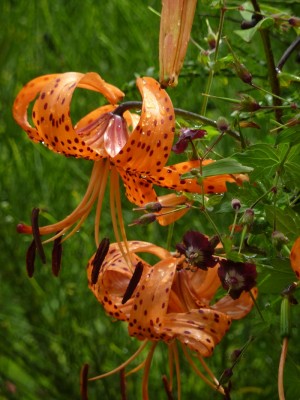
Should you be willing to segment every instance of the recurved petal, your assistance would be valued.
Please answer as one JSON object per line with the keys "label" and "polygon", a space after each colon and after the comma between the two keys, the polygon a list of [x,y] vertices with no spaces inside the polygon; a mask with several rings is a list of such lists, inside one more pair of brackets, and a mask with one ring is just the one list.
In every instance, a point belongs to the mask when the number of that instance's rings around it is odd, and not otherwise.
{"label": "recurved petal", "polygon": [[[212,193],[222,193],[227,191],[226,182],[236,182],[236,179],[233,175],[225,174],[204,178],[201,185],[198,183],[196,178],[190,179],[182,179],[181,175],[189,172],[193,169],[200,168],[200,160],[193,160],[180,163],[165,167],[159,172],[149,178],[154,184],[178,191],[184,191],[192,193]],[[214,161],[213,160],[204,160],[202,163],[203,166]]]}
{"label": "recurved petal", "polygon": [[[109,248],[108,252],[100,269],[99,276],[96,284],[92,284],[92,277],[94,254],[89,261],[87,268],[89,287],[99,302],[101,303],[108,314],[120,320],[128,320],[133,304],[134,291],[131,298],[124,304],[121,303],[132,276],[134,267],[138,262],[142,261],[145,271],[151,267],[135,254],[140,252],[145,253],[149,253],[154,255],[161,259],[170,257],[170,253],[166,250],[150,243],[139,241],[129,241],[128,248],[131,254],[130,257],[133,265],[129,267],[127,262],[123,256],[118,243],[112,243]],[[122,242],[120,245],[126,250]]]}
{"label": "recurved petal", "polygon": [[[248,292],[243,292],[239,298],[234,300],[228,295],[222,298],[211,307],[214,309],[220,311],[227,314],[233,319],[240,319],[246,316],[250,312],[254,305],[253,300]],[[251,291],[254,298],[256,299],[258,295],[258,289],[254,287]]]}
{"label": "recurved petal", "polygon": [[145,179],[141,179],[138,174],[130,174],[126,171],[122,169],[117,169],[123,181],[125,188],[126,192],[126,196],[130,202],[140,207],[150,202],[156,201],[157,197],[155,192],[153,188],[153,184],[149,182]]}
{"label": "recurved petal", "polygon": [[137,79],[137,85],[143,98],[143,105],[140,119],[137,125],[131,134],[127,143],[119,153],[113,160],[116,166],[132,173],[138,173],[143,176],[153,175],[159,173],[167,162],[171,149],[173,141],[175,128],[175,117],[172,103],[168,95],[153,78],[146,77]]}
{"label": "recurved petal", "polygon": [[134,300],[130,316],[128,329],[131,336],[135,336],[141,340],[148,338],[151,340],[164,340],[165,335],[162,331],[163,320],[167,312],[169,299],[171,288],[176,272],[177,260],[171,257],[170,258],[160,261],[152,267],[148,268],[144,268],[143,274],[135,294]]}
{"label": "recurved petal", "polygon": [[28,118],[27,112],[29,105],[36,97],[47,83],[53,79],[55,79],[61,74],[52,74],[39,77],[32,80],[25,85],[18,94],[14,102],[13,107],[13,116],[15,120],[27,134],[31,140],[35,142],[39,142],[43,139],[39,135],[38,130],[29,123]]}
{"label": "recurved petal", "polygon": [[300,279],[300,238],[299,236],[293,245],[293,246],[291,250],[290,257],[291,266],[295,273],[298,279]]}
{"label": "recurved petal", "polygon": [[221,312],[208,308],[198,308],[185,313],[169,313],[164,317],[161,332],[165,334],[165,340],[170,339],[177,339],[194,351],[198,352],[202,356],[207,357],[211,356],[215,347],[221,340],[231,325],[231,318],[227,315]]}
{"label": "recurved petal", "polygon": [[[70,105],[75,88],[78,87],[98,92],[104,95],[110,103],[114,104],[118,101],[123,98],[124,94],[117,88],[107,83],[96,73],[90,73],[84,74],[73,72],[69,72],[61,74],[47,75],[37,78],[30,82],[21,90],[14,103],[13,112],[14,118],[27,133],[30,138],[34,141],[41,141],[53,151],[70,156],[98,159],[102,157],[86,144],[76,132],[73,126],[70,115]],[[27,111],[29,104],[39,95],[33,106],[32,119],[35,126],[31,126],[28,120]]]}
{"label": "recurved petal", "polygon": [[[122,299],[130,280],[132,273],[125,262],[119,262],[120,256],[114,243],[110,248],[100,271],[98,279],[96,283],[92,285],[92,278],[93,262],[95,254],[90,258],[87,268],[89,287],[97,299],[103,306],[106,312],[111,316],[120,320],[127,321],[129,317],[130,311],[132,304],[132,300],[129,300],[126,304],[122,305]],[[135,262],[139,261],[136,256]]]}
{"label": "recurved petal", "polygon": [[202,305],[208,305],[216,293],[221,284],[217,274],[217,266],[213,268],[209,268],[205,271],[200,269],[193,271],[183,270],[178,273],[178,278],[180,281],[179,287],[181,288],[180,291],[184,301],[188,301],[185,299],[191,298],[194,303],[193,309]]}
{"label": "recurved petal", "polygon": [[84,74],[72,72],[68,72],[60,75],[45,85],[41,91],[39,96],[34,105],[33,110],[33,120],[36,127],[43,142],[53,151],[70,156],[98,159],[102,157],[89,146],[85,142],[77,133],[73,126],[70,113],[70,106],[74,91],[78,87],[96,91],[102,94],[110,101],[116,102],[117,98],[121,99],[123,94],[116,88],[113,89],[112,85],[106,83],[100,76],[95,73],[90,73]]}
{"label": "recurved petal", "polygon": [[157,220],[161,226],[166,226],[176,221],[185,215],[189,211],[189,206],[185,208],[178,209],[176,206],[187,204],[192,204],[184,195],[178,195],[175,192],[157,197],[158,202],[163,206],[168,208],[163,208],[159,214],[163,215],[157,218]]}

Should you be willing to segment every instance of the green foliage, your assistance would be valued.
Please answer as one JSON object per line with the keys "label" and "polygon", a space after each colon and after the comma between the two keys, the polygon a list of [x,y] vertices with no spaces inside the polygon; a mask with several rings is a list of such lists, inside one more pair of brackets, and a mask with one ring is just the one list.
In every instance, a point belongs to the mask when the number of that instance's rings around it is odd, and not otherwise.
{"label": "green foliage", "polygon": [[[68,159],[51,152],[41,144],[32,144],[12,119],[11,109],[15,96],[25,83],[37,76],[50,73],[70,71],[96,71],[107,81],[118,86],[126,92],[127,99],[136,100],[135,77],[146,75],[158,77],[158,50],[159,18],[150,8],[160,11],[160,1],[113,0],[108,2],[79,1],[33,2],[6,0],[0,4],[1,119],[0,124],[0,225],[1,260],[0,321],[0,400],[79,399],[79,372],[83,363],[90,364],[91,376],[106,372],[122,364],[138,347],[137,341],[129,338],[125,324],[111,321],[88,289],[85,266],[96,249],[93,237],[93,220],[89,217],[78,233],[64,246],[62,269],[59,278],[53,278],[49,261],[43,266],[37,259],[35,276],[29,280],[25,271],[25,254],[32,238],[16,234],[16,224],[29,221],[32,207],[40,207],[42,225],[60,220],[77,206],[88,184],[92,163],[86,160]],[[232,381],[232,399],[237,400],[277,399],[277,378],[281,344],[279,315],[282,290],[296,279],[290,267],[289,250],[300,233],[300,164],[299,91],[299,61],[294,51],[287,60],[279,77],[281,105],[273,108],[272,92],[276,77],[270,73],[270,57],[276,64],[299,32],[287,22],[291,16],[299,16],[299,5],[293,1],[259,0],[263,19],[250,29],[240,30],[242,20],[250,21],[253,13],[252,2],[246,2],[242,10],[240,1],[227,1],[218,55],[207,44],[207,21],[217,34],[223,1],[202,0],[198,4],[189,48],[177,89],[168,90],[175,106],[203,114],[213,121],[225,116],[238,135],[238,140],[226,134],[208,155],[219,160],[202,168],[201,178],[221,174],[247,174],[248,178],[239,186],[228,182],[226,193],[208,196],[190,195],[194,208],[174,225],[171,243],[172,251],[188,229],[195,229],[211,236],[218,233],[223,240],[224,254],[236,261],[245,260],[257,263],[259,295],[256,308],[242,321],[235,321],[229,333],[217,347],[208,364],[218,378],[231,364],[229,357],[233,350],[241,348],[252,335],[253,339],[234,370]],[[286,400],[299,399],[300,355],[298,340],[300,333],[299,306],[291,305],[290,343],[285,371]],[[182,398],[218,399],[218,395],[207,388],[180,353],[182,381]],[[154,357],[149,386],[150,398],[166,399],[160,377],[168,372],[166,346],[161,343]],[[119,399],[120,394],[117,375],[89,384],[89,399]],[[128,228],[128,238],[140,238],[163,246],[167,245],[166,228],[153,224]],[[71,115],[77,120],[102,102],[93,94],[89,96],[79,95]],[[259,89],[240,80],[233,67],[236,58],[246,65]],[[242,94],[251,95],[261,107],[257,112],[247,112],[231,106],[240,103]],[[140,398],[140,373],[127,377],[129,398]],[[107,234],[113,231],[106,194],[100,229]],[[241,227],[246,208],[254,209],[254,220],[244,232],[231,230],[236,217],[236,227]],[[202,154],[215,143],[218,132],[215,127],[204,125],[209,132],[201,148]],[[122,201],[126,225],[135,219],[131,204],[124,197]],[[272,240],[273,231],[281,231],[289,241],[278,249]],[[238,198],[242,207],[236,212],[232,209],[231,200]],[[272,54],[264,47],[265,35],[270,37]],[[190,126],[201,127],[199,121],[189,121]],[[50,250],[46,247],[47,260],[51,258]],[[178,119],[178,127],[186,123]],[[300,301],[298,290],[294,297]],[[144,360],[140,356],[135,365]]]}

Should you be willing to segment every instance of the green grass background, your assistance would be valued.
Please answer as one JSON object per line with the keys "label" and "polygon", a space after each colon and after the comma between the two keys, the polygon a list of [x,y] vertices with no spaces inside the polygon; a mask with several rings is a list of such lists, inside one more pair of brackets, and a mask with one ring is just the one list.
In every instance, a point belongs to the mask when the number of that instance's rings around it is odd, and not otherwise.
{"label": "green grass background", "polygon": [[[33,144],[13,121],[11,110],[14,98],[25,83],[37,76],[49,73],[72,71],[84,72],[96,71],[106,80],[123,89],[130,99],[140,99],[134,84],[137,75],[158,75],[158,45],[159,17],[149,10],[148,5],[159,11],[161,3],[157,0],[149,1],[127,0],[93,1],[3,0],[0,6],[0,223],[0,399],[45,400],[79,399],[79,372],[83,363],[89,363],[93,375],[105,372],[118,366],[137,349],[139,343],[128,336],[126,326],[108,318],[87,287],[85,267],[95,248],[93,237],[93,220],[92,215],[78,233],[65,243],[62,270],[58,280],[52,276],[49,261],[45,267],[37,260],[35,278],[28,279],[25,269],[25,252],[32,238],[16,234],[17,222],[29,222],[32,208],[38,207],[46,211],[43,222],[58,220],[71,212],[79,202],[87,186],[92,163],[84,160],[68,159],[49,151],[41,145]],[[277,371],[280,337],[266,332],[263,340],[251,346],[235,375],[235,399],[276,399]],[[229,365],[228,356],[232,350],[243,345],[249,336],[252,316],[242,323],[234,325],[230,333],[218,347],[215,355],[209,362],[218,377]],[[177,90],[171,93],[175,105],[199,112],[200,107],[199,99],[205,83],[204,73],[200,72],[195,79],[183,77]],[[182,382],[183,398],[215,399],[220,397],[210,391],[192,371],[187,362],[182,358]],[[166,371],[167,354],[162,343],[154,358],[150,382],[150,399],[166,399],[160,378]],[[89,385],[90,400],[120,398],[117,375]],[[164,245],[166,233],[154,225],[129,231],[129,237],[140,237]],[[102,100],[93,96],[80,96],[73,115],[83,115]],[[129,399],[140,399],[140,373],[127,379]],[[108,206],[104,207],[102,229],[104,233],[112,231]],[[184,230],[191,227],[188,221],[178,224],[173,239],[179,241]],[[124,200],[127,220],[132,219],[131,206]],[[204,21],[197,29],[196,34],[200,34],[206,25]],[[267,348],[271,345],[278,350],[276,354]],[[50,246],[45,248],[49,260],[51,250]],[[196,48],[191,48],[190,55],[197,54]]]}

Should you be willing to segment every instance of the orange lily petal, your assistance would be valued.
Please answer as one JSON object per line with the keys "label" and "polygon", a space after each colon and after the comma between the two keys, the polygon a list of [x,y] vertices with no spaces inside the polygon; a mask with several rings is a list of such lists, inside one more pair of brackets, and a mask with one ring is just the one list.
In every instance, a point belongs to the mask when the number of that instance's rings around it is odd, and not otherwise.
{"label": "orange lily petal", "polygon": [[291,266],[295,273],[298,279],[300,279],[300,237],[298,237],[293,245],[292,250],[291,248],[290,258]]}
{"label": "orange lily petal", "polygon": [[[122,299],[133,273],[129,268],[117,244],[112,244],[100,271],[98,282],[94,285],[91,284],[92,257],[88,266],[89,286],[97,298],[112,317],[129,322],[128,330],[130,335],[142,340],[147,339],[169,341],[176,338],[203,356],[210,356],[217,343],[221,340],[231,324],[231,319],[239,319],[245,316],[253,306],[253,301],[248,293],[243,293],[239,299],[233,300],[228,294],[212,306],[208,305],[220,285],[220,281],[217,277],[217,268],[211,268],[206,271],[200,270],[193,272],[185,270],[176,271],[180,259],[174,257],[166,250],[146,242],[134,241],[127,243],[134,265],[142,259],[135,253],[151,253],[162,259],[153,267],[142,261],[144,267],[142,276],[130,299],[122,305]],[[257,295],[257,289],[253,289],[252,293],[255,298]]]}
{"label": "orange lily petal", "polygon": [[137,85],[143,98],[143,104],[141,116],[139,122],[133,131],[127,143],[117,156],[112,159],[117,168],[124,169],[132,175],[138,174],[146,176],[160,172],[166,163],[170,153],[173,141],[175,128],[175,116],[172,102],[167,94],[153,78],[146,77],[137,79]]}
{"label": "orange lily petal", "polygon": [[[181,175],[188,172],[193,169],[200,167],[200,160],[195,160],[193,161],[188,161],[173,165],[157,169],[153,174],[149,173],[148,175],[143,171],[138,170],[133,173],[129,169],[124,170],[118,169],[124,183],[126,191],[126,196],[130,201],[139,206],[143,206],[143,205],[153,201],[157,201],[157,197],[155,192],[153,189],[153,184],[162,187],[181,192],[198,193],[202,193],[202,187],[204,193],[222,193],[227,191],[226,182],[235,182],[239,183],[233,175],[225,174],[204,178],[202,186],[197,181],[197,179],[181,179]],[[206,160],[202,162],[202,166],[212,162],[213,160]],[[163,222],[162,218],[159,222]]]}
{"label": "orange lily petal", "polygon": [[168,258],[170,259],[162,260],[156,264],[154,268],[148,268],[144,269],[143,275],[134,298],[133,307],[130,316],[128,331],[131,336],[135,336],[142,340],[146,338],[153,340],[164,340],[165,334],[162,330],[165,316],[167,312],[170,293],[171,288],[175,274],[177,262],[176,258]]}
{"label": "orange lily petal", "polygon": [[166,315],[163,321],[162,333],[166,334],[166,338],[176,338],[192,350],[196,351],[201,355],[205,357],[211,356],[215,346],[219,343],[231,325],[231,318],[224,313],[208,308],[200,308],[184,313],[170,313]]}
{"label": "orange lily petal", "polygon": [[32,80],[25,85],[19,93],[14,102],[13,109],[13,116],[16,121],[22,128],[26,132],[30,139],[35,142],[39,142],[42,140],[40,137],[36,128],[31,126],[28,121],[27,110],[29,105],[36,97],[47,83],[53,79],[55,79],[61,74],[52,74],[48,75],[45,75]]}
{"label": "orange lily petal", "polygon": [[[78,135],[73,126],[70,115],[70,105],[75,88],[79,87],[90,90],[99,92],[104,95],[111,104],[115,104],[123,98],[124,94],[117,88],[107,83],[97,74],[92,72],[85,74],[71,72],[61,74],[42,76],[32,81],[21,90],[14,104],[13,110],[14,116],[19,124],[26,130],[30,138],[36,141],[41,141],[53,151],[70,156],[98,159],[102,157],[85,143]],[[34,104],[32,116],[35,128],[31,127],[28,123],[27,114],[27,109],[29,104],[39,92],[40,94]]]}
{"label": "orange lily petal", "polygon": [[[93,266],[94,254],[89,261],[87,269],[88,279],[90,288],[100,303],[101,303],[108,314],[118,319],[126,321],[129,317],[133,302],[133,298],[129,299],[125,304],[122,304],[122,300],[132,275],[132,270],[129,270],[128,265],[121,252],[117,243],[111,244],[107,255],[100,271],[97,284],[91,284],[91,277]],[[129,250],[131,253],[131,259],[135,265],[140,261],[142,261],[145,268],[147,268],[147,264],[138,257],[134,252],[145,252],[153,254],[163,259],[171,254],[163,249],[150,243],[136,241],[132,241],[127,243]]]}
{"label": "orange lily petal", "polygon": [[[213,309],[223,312],[230,316],[234,320],[243,318],[250,312],[254,305],[253,300],[248,292],[243,292],[239,298],[235,300],[230,297],[232,296],[227,295],[221,299],[212,306]],[[256,299],[258,295],[258,289],[254,287],[251,291],[254,298]]]}

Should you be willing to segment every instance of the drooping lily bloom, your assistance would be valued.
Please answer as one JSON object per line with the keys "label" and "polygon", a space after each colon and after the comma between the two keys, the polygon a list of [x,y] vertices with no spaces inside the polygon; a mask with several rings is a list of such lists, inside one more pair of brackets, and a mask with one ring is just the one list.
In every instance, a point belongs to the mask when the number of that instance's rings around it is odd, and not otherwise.
{"label": "drooping lily bloom", "polygon": [[[99,271],[97,282],[92,284],[94,256],[90,260],[87,270],[90,289],[110,316],[119,320],[128,322],[128,334],[143,341],[141,349],[145,347],[145,342],[149,341],[152,345],[144,366],[143,387],[143,399],[148,399],[148,382],[149,370],[153,353],[157,342],[162,341],[168,345],[170,360],[174,360],[178,386],[178,398],[180,398],[180,387],[179,364],[176,345],[175,339],[180,342],[188,361],[201,377],[214,389],[224,394],[223,390],[215,378],[212,380],[203,375],[196,367],[189,355],[189,349],[195,353],[208,372],[208,368],[202,358],[211,356],[215,347],[221,340],[228,330],[233,319],[240,319],[246,316],[254,305],[249,293],[243,293],[237,301],[226,295],[214,303],[213,298],[221,284],[217,272],[217,268],[198,269],[194,272],[181,267],[186,261],[185,256],[175,257],[168,251],[153,244],[140,241],[129,241],[128,246],[132,266],[128,265],[117,243],[111,244],[107,255]],[[142,259],[137,253],[148,253],[158,257],[158,262],[152,266]],[[131,357],[128,361],[109,373],[101,375],[90,380],[102,378],[116,372],[125,367],[135,358]],[[253,289],[253,297],[257,296],[257,289]],[[129,286],[131,295],[127,295]],[[210,378],[214,375],[209,371]],[[138,268],[140,273],[135,274]]]}
{"label": "drooping lily bloom", "polygon": [[[117,104],[125,95],[117,88],[106,82],[97,74],[92,72],[85,74],[70,72],[61,74],[45,75],[31,81],[20,91],[14,103],[13,110],[14,118],[34,142],[41,142],[53,151],[65,155],[93,160],[94,164],[88,188],[81,202],[75,210],[63,220],[54,224],[37,228],[39,235],[55,234],[48,241],[55,239],[69,231],[64,240],[78,230],[88,215],[93,205],[97,202],[95,225],[95,234],[96,244],[99,244],[98,231],[102,204],[108,176],[111,171],[111,202],[112,220],[117,239],[120,240],[117,224],[118,218],[123,241],[126,237],[122,219],[119,183],[119,175],[124,183],[128,199],[139,207],[147,203],[159,200],[153,187],[155,185],[181,192],[215,192],[220,193],[226,191],[226,181],[235,181],[235,176],[225,175],[204,179],[201,187],[195,179],[181,179],[181,174],[199,166],[199,161],[190,161],[170,166],[166,166],[173,142],[175,127],[175,117],[172,102],[167,94],[153,78],[137,78],[137,85],[143,99],[142,110],[139,118],[127,111],[119,116]],[[86,115],[76,125],[72,122],[70,111],[72,97],[77,87],[102,93],[110,104],[100,107]],[[19,233],[33,233],[32,225],[19,224],[18,229]],[[28,107],[33,100],[32,117],[33,125],[29,122]],[[171,222],[170,216],[167,220],[162,216],[158,220],[162,225]],[[183,213],[174,213],[173,221]],[[205,160],[204,165],[213,160]]]}
{"label": "drooping lily bloom", "polygon": [[178,82],[178,76],[182,67],[186,53],[192,27],[197,1],[198,0],[162,0],[162,5],[160,29],[159,44],[160,81],[163,86],[176,86]]}

